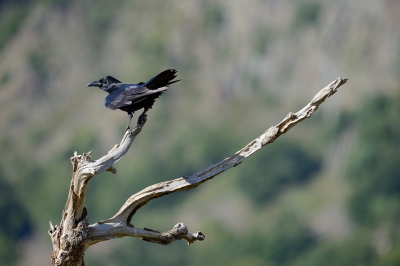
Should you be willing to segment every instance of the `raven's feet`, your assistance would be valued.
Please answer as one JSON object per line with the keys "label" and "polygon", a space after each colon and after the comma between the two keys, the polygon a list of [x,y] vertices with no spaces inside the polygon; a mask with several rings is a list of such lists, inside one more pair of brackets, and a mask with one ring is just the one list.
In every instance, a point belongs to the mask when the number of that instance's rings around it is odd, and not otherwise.
{"label": "raven's feet", "polygon": [[133,116],[133,114],[132,113],[128,113],[128,123],[125,131],[130,130],[130,123]]}
{"label": "raven's feet", "polygon": [[137,128],[142,128],[142,126],[146,123],[147,119],[147,114],[143,113],[139,116],[137,124]]}
{"label": "raven's feet", "polygon": [[148,108],[144,108],[144,110],[141,115],[140,115],[138,119],[137,128],[141,128],[147,120],[147,117],[146,112],[150,109]]}

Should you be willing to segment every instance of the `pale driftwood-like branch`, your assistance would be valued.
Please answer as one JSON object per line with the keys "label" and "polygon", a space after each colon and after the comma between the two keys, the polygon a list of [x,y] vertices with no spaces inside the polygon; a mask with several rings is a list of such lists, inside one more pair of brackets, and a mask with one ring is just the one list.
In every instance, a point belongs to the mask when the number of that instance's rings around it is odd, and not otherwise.
{"label": "pale driftwood-like branch", "polygon": [[175,192],[191,189],[213,178],[217,175],[237,165],[262,147],[272,142],[301,121],[309,117],[318,109],[319,105],[336,92],[339,87],[346,83],[347,79],[338,78],[316,94],[309,104],[296,113],[290,113],[277,125],[270,128],[232,156],[225,159],[220,162],[190,176],[159,183],[148,187],[130,197],[112,218],[88,226],[87,212],[84,206],[86,187],[89,180],[95,175],[105,171],[116,173],[116,169],[112,166],[121,159],[129,149],[135,137],[141,130],[146,121],[146,116],[140,117],[137,126],[133,131],[127,130],[120,144],[111,149],[108,154],[96,161],[91,160],[90,153],[79,155],[75,154],[71,159],[73,166],[73,177],[71,183],[70,190],[63,216],[59,227],[51,224],[49,232],[53,245],[52,261],[53,265],[84,265],[83,254],[88,247],[99,242],[121,237],[128,236],[141,238],[142,240],[165,245],[177,240],[185,239],[190,244],[196,241],[201,241],[205,239],[205,235],[200,232],[194,233],[189,233],[187,227],[182,223],[178,223],[172,230],[162,233],[155,230],[146,228],[141,229],[133,227],[131,220],[136,211],[151,200]]}
{"label": "pale driftwood-like branch", "polygon": [[190,244],[197,240],[201,241],[205,239],[205,237],[201,232],[193,233],[188,232],[187,227],[182,223],[176,224],[172,230],[162,233],[158,231],[152,229],[144,228],[142,229],[131,226],[126,226],[125,224],[117,223],[98,223],[90,226],[88,234],[88,241],[87,245],[89,246],[99,242],[109,240],[117,237],[128,236],[141,238],[141,239],[146,241],[160,244],[165,245],[169,244],[176,240],[184,239]]}
{"label": "pale driftwood-like branch", "polygon": [[141,131],[146,121],[146,114],[139,116],[137,127],[133,130],[126,130],[121,142],[113,147],[106,155],[97,160],[91,160],[91,151],[78,156],[76,152],[71,158],[71,162],[73,166],[73,173],[69,193],[60,224],[60,226],[53,226],[51,222],[49,233],[53,246],[53,250],[51,257],[53,265],[83,265],[83,253],[86,248],[88,228],[87,212],[84,207],[87,184],[92,177],[105,171],[116,173],[116,169],[112,166],[121,159],[126,154],[135,138]]}
{"label": "pale driftwood-like branch", "polygon": [[116,145],[104,156],[97,160],[91,160],[91,152],[81,155],[74,154],[71,158],[71,162],[73,166],[73,175],[71,187],[66,208],[64,212],[65,217],[63,225],[65,228],[68,227],[68,221],[75,220],[79,220],[82,216],[84,206],[86,190],[88,182],[93,176],[101,173],[104,171],[109,171],[116,174],[116,169],[112,167],[116,163],[127,153],[136,136],[140,133],[142,128],[146,121],[146,116],[144,115],[139,120],[138,125],[133,131],[127,129],[120,143]]}
{"label": "pale driftwood-like branch", "polygon": [[233,155],[216,164],[211,166],[188,177],[182,177],[172,180],[156,184],[148,187],[130,197],[113,217],[100,223],[118,223],[129,225],[132,217],[137,210],[151,200],[175,192],[191,189],[213,178],[217,175],[239,164],[244,160],[262,147],[272,142],[280,136],[285,133],[302,120],[309,117],[318,109],[319,105],[336,92],[339,87],[346,83],[347,79],[338,78],[316,94],[309,104],[296,113],[290,113],[277,125],[270,128],[254,140]]}

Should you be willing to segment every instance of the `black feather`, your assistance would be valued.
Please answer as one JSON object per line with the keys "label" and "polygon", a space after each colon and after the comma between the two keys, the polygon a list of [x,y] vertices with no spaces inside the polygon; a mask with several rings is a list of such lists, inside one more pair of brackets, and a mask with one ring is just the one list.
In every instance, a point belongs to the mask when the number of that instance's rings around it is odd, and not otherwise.
{"label": "black feather", "polygon": [[137,84],[124,84],[118,80],[110,76],[106,76],[98,81],[94,81],[88,84],[88,86],[96,86],[109,93],[109,95],[105,98],[104,103],[107,108],[114,110],[119,109],[128,113],[129,117],[129,122],[134,112],[143,108],[145,112],[152,107],[155,101],[163,92],[167,90],[168,86],[181,80],[172,80],[176,78],[177,69],[169,69],[162,72],[145,83],[141,82]]}

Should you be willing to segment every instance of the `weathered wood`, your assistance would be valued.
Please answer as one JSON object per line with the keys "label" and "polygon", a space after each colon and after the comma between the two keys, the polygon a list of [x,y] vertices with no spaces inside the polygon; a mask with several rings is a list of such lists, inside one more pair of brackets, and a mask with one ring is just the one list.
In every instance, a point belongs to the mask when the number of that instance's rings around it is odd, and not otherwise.
{"label": "weathered wood", "polygon": [[191,189],[211,179],[217,175],[239,164],[244,160],[262,147],[272,142],[291,128],[304,119],[309,117],[318,109],[319,105],[336,92],[339,87],[346,83],[347,79],[338,78],[316,94],[309,104],[296,113],[290,113],[277,125],[270,128],[254,140],[233,155],[203,170],[198,172],[193,175],[159,183],[148,187],[130,197],[113,217],[100,223],[120,223],[129,224],[131,218],[137,210],[151,200],[175,192]]}
{"label": "weathered wood", "polygon": [[169,244],[177,240],[185,239],[189,245],[197,240],[201,241],[205,239],[205,235],[200,232],[194,233],[190,233],[185,225],[181,223],[176,224],[172,230],[162,233],[158,231],[152,229],[146,228],[135,228],[132,226],[127,226],[126,224],[118,223],[97,223],[90,226],[87,245],[88,246],[95,244],[99,242],[108,240],[119,237],[125,236],[138,237],[146,241],[160,244],[165,245]]}
{"label": "weathered wood", "polygon": [[124,135],[120,143],[116,145],[104,156],[97,160],[91,160],[91,151],[78,156],[76,152],[71,158],[71,162],[73,166],[73,174],[66,205],[63,211],[62,218],[59,226],[50,226],[49,234],[53,245],[53,251],[51,255],[51,260],[53,265],[84,265],[83,255],[87,245],[87,234],[89,230],[87,218],[87,212],[84,207],[87,184],[92,177],[104,171],[109,171],[116,174],[116,169],[112,166],[116,163],[124,156],[129,149],[136,136],[141,132],[142,128],[146,122],[146,115],[139,117],[137,127],[133,130],[127,130]]}
{"label": "weathered wood", "polygon": [[79,155],[75,154],[71,159],[73,166],[73,175],[66,205],[64,209],[60,226],[54,226],[50,223],[49,233],[53,246],[53,252],[51,256],[53,265],[84,265],[83,254],[88,247],[99,242],[126,236],[138,237],[145,241],[166,245],[176,240],[184,239],[190,244],[196,241],[201,241],[205,239],[205,235],[200,232],[190,233],[184,223],[178,223],[172,230],[162,233],[152,229],[144,228],[135,228],[130,222],[137,210],[153,199],[177,192],[194,188],[227,170],[238,165],[244,160],[262,147],[271,143],[298,123],[311,116],[326,99],[335,93],[339,87],[346,83],[347,79],[338,78],[317,93],[311,101],[302,109],[295,113],[289,113],[278,125],[271,127],[258,137],[233,155],[212,166],[187,177],[182,177],[150,186],[131,196],[114,216],[89,226],[87,220],[87,212],[84,207],[86,188],[89,180],[95,175],[105,171],[116,173],[116,169],[112,166],[121,159],[129,149],[134,139],[140,132],[146,121],[146,116],[139,117],[138,124],[134,130],[127,130],[119,145],[114,146],[106,155],[95,161],[91,159],[90,153]]}

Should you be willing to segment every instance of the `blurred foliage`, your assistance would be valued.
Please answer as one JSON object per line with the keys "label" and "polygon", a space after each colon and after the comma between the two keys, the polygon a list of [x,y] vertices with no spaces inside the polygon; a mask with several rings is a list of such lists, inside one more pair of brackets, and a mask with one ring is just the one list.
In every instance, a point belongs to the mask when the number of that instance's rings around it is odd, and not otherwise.
{"label": "blurred foliage", "polygon": [[400,156],[398,147],[400,147],[400,124],[396,122],[400,113],[399,96],[390,98],[384,95],[380,95],[375,98],[367,102],[354,119],[359,132],[359,138],[355,149],[350,158],[348,173],[349,178],[352,183],[354,189],[354,193],[351,198],[349,204],[352,213],[357,221],[364,224],[375,224],[381,221],[389,221],[392,223],[396,223],[400,222],[400,178],[399,180],[400,167],[399,160]]}
{"label": "blurred foliage", "polygon": [[4,73],[4,74],[0,79],[0,85],[4,85],[5,84],[9,81],[10,75],[9,73]]}
{"label": "blurred foliage", "polygon": [[250,157],[239,169],[239,185],[256,204],[263,204],[269,201],[275,196],[289,187],[303,184],[308,181],[321,167],[321,160],[315,157],[297,143],[279,139],[278,141],[257,153],[257,156]]}
{"label": "blurred foliage", "polygon": [[268,52],[268,47],[273,41],[274,36],[275,38],[275,33],[272,29],[265,27],[260,29],[258,35],[257,33],[257,38],[255,42],[254,43],[254,49],[257,54],[258,55],[262,55]]}
{"label": "blurred foliage", "polygon": [[28,213],[23,204],[22,205],[14,190],[4,179],[3,173],[0,173],[0,211],[1,215],[0,224],[0,265],[13,265],[13,263],[17,261],[18,256],[21,251],[16,245],[17,242],[31,234],[33,230],[33,225]]}
{"label": "blurred foliage", "polygon": [[[158,246],[145,242],[141,242],[134,240],[123,239],[116,250],[110,255],[110,260],[117,265],[125,264],[158,265],[221,265],[225,264],[232,265],[292,265],[291,263],[304,255],[316,244],[316,240],[305,224],[299,221],[299,219],[290,214],[286,214],[277,218],[276,223],[269,229],[267,234],[260,234],[259,232],[249,228],[249,231],[239,233],[235,233],[218,224],[212,224],[207,230],[210,234],[212,242],[217,238],[221,241],[216,242],[217,245],[212,247],[207,245],[197,248],[187,247],[186,243],[180,242],[167,246]],[[110,265],[108,262],[92,256],[88,256],[87,263],[91,265]]]}
{"label": "blurred foliage", "polygon": [[384,266],[394,266],[399,265],[400,259],[400,239],[397,238],[396,244],[388,254],[382,258],[381,259],[377,265]]}
{"label": "blurred foliage", "polygon": [[376,265],[376,256],[370,244],[370,234],[364,231],[360,231],[356,233],[349,239],[339,244],[329,243],[321,243],[295,263],[295,265],[305,265],[314,266],[323,265],[330,266],[341,265],[345,266],[362,265]]}
{"label": "blurred foliage", "polygon": [[[130,195],[151,184],[194,173],[234,153],[274,121],[279,121],[289,109],[302,103],[310,83],[320,84],[320,80],[347,69],[348,65],[356,65],[363,80],[370,72],[358,68],[377,64],[383,78],[396,82],[395,78],[387,78],[387,67],[397,55],[387,47],[398,47],[380,37],[373,42],[366,37],[382,19],[370,24],[357,19],[356,13],[343,2],[334,5],[310,0],[291,2],[267,1],[253,2],[259,9],[246,3],[215,1],[167,2],[153,1],[76,1],[54,0],[26,1],[0,0],[0,56],[13,59],[0,65],[2,131],[0,142],[2,155],[0,183],[0,265],[16,264],[23,239],[32,234],[47,237],[48,221],[58,224],[66,200],[71,176],[70,158],[76,150],[79,154],[92,150],[94,159],[102,155],[117,142],[125,127],[126,117],[120,112],[111,115],[101,104],[102,98],[95,93],[80,90],[93,76],[118,73],[118,78],[149,77],[165,67],[177,67],[183,80],[161,98],[151,112],[145,129],[124,159],[116,165],[117,175],[104,173],[90,181],[86,205],[91,223],[111,216]],[[376,96],[357,108],[357,91],[353,86],[355,97],[341,92],[309,119],[301,123],[289,133],[218,178],[186,193],[177,193],[151,202],[134,217],[134,224],[155,225],[157,230],[169,230],[176,219],[187,219],[190,230],[202,230],[207,236],[206,241],[189,246],[183,241],[164,247],[130,238],[119,239],[87,251],[87,265],[220,265],[400,265],[400,236],[398,230],[400,207],[399,154],[400,139],[398,119],[400,97]],[[349,231],[339,240],[314,232],[312,223],[319,210],[316,203],[326,191],[341,199],[322,204],[338,204],[349,217]],[[27,43],[15,42],[29,16],[32,42],[22,51],[15,49]],[[323,188],[335,177],[334,182],[345,182],[344,193]],[[354,60],[353,51],[367,51],[359,59],[372,58],[375,64]],[[339,138],[348,132],[354,132],[356,140],[348,145]],[[342,111],[330,104],[339,99],[353,107]],[[349,156],[335,155],[342,145],[349,150]],[[36,243],[46,247],[46,262],[51,249],[49,241]],[[381,61],[373,55],[395,54]],[[230,217],[231,213],[242,215],[238,222]],[[391,39],[397,38],[396,31],[388,29]],[[348,166],[345,179],[341,169]],[[190,228],[194,220],[198,228]],[[312,200],[303,200],[307,193]],[[358,73],[349,71],[350,78]],[[315,29],[323,29],[322,36]],[[228,202],[217,202],[221,197]]]}
{"label": "blurred foliage", "polygon": [[223,8],[221,7],[216,3],[212,1],[206,1],[204,4],[203,10],[204,14],[203,16],[205,20],[204,23],[204,27],[207,28],[214,28],[219,26],[225,21]]}
{"label": "blurred foliage", "polygon": [[[27,15],[27,9],[21,8],[17,6],[22,3],[18,3],[24,1],[0,1],[0,26],[1,24],[0,31],[0,52],[6,44],[17,32]],[[2,7],[7,6],[7,9]]]}
{"label": "blurred foliage", "polygon": [[[91,48],[98,50],[105,44],[104,39],[106,38],[106,34],[112,29],[113,15],[118,9],[123,1],[119,0],[113,1],[110,0],[105,1],[93,1],[96,7],[97,8],[90,8],[88,14],[86,14],[87,18],[88,26],[88,36],[91,43]],[[58,1],[67,3],[70,1],[60,0],[50,0],[53,1]]]}
{"label": "blurred foliage", "polygon": [[306,2],[298,3],[297,6],[295,15],[295,19],[294,23],[295,27],[298,27],[312,25],[316,25],[318,22],[320,16],[321,10],[321,4],[320,2],[316,2],[312,1],[314,2]]}
{"label": "blurred foliage", "polygon": [[27,60],[28,66],[34,71],[36,76],[41,80],[46,79],[47,72],[47,68],[45,64],[45,62],[46,58],[44,54],[40,54],[36,52],[33,52],[29,54]]}
{"label": "blurred foliage", "polygon": [[[218,247],[208,253],[203,262],[209,264],[250,265],[289,265],[298,258],[302,256],[315,244],[315,240],[305,225],[300,222],[297,218],[289,214],[284,217],[277,217],[276,223],[273,226],[265,235],[258,232],[246,232],[244,236],[234,236],[231,232],[227,231],[222,228],[217,229],[219,237],[222,236],[223,240]],[[198,262],[196,265],[205,265]],[[224,256],[219,255],[224,254]]]}

